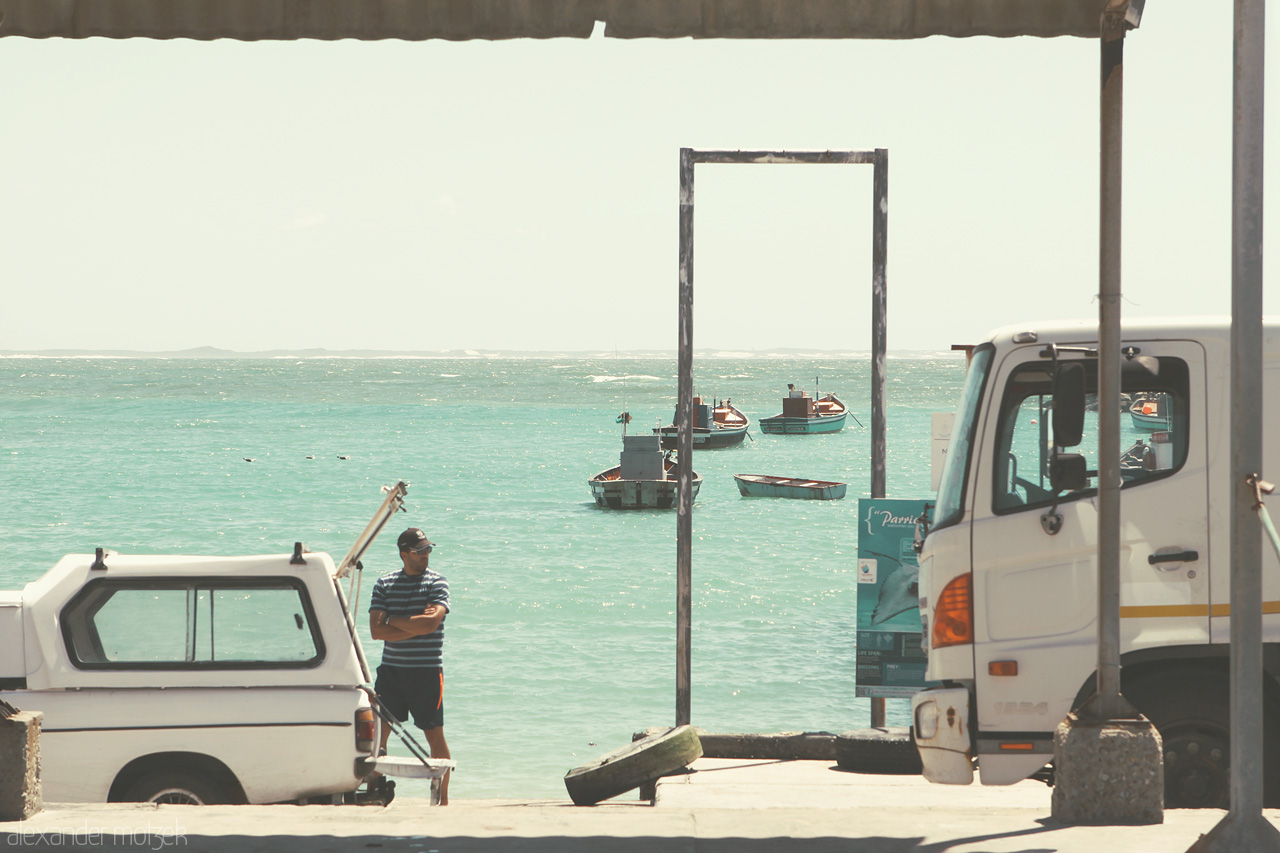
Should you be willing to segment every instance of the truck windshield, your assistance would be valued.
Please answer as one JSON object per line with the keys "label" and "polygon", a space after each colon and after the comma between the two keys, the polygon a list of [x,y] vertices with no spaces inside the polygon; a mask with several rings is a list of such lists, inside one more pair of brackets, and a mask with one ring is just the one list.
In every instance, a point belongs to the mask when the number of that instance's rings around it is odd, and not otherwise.
{"label": "truck windshield", "polygon": [[959,522],[963,514],[970,459],[978,412],[995,347],[988,344],[976,348],[972,354],[960,400],[956,420],[940,478],[934,522],[935,529]]}

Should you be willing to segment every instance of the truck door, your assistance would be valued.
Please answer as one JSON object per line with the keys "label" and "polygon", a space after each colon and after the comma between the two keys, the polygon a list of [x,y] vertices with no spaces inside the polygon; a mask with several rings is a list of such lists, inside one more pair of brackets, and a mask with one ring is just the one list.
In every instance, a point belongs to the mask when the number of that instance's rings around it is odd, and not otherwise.
{"label": "truck door", "polygon": [[[974,661],[979,764],[984,784],[1002,784],[1022,778],[1051,758],[1053,730],[1069,711],[1078,691],[1097,666],[1097,359],[1070,352],[1084,366],[1090,407],[1079,452],[1086,456],[1089,478],[1085,489],[1055,495],[1048,481],[1053,409],[1052,385],[1053,363],[1038,345],[1013,350],[996,370],[983,433],[983,450],[975,475],[973,539]],[[1121,374],[1126,411],[1121,413],[1121,630],[1123,651],[1172,644],[1202,644],[1209,640],[1205,355],[1199,344],[1181,341],[1135,341],[1128,344]]]}

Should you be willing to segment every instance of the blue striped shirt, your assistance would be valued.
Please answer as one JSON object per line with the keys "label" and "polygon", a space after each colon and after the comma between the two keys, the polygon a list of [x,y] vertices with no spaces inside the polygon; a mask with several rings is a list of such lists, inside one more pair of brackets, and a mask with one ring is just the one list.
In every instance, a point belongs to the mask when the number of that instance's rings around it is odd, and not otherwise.
{"label": "blue striped shirt", "polygon": [[[441,575],[428,569],[419,575],[406,574],[402,569],[379,578],[372,591],[369,611],[384,610],[391,617],[408,617],[420,615],[429,605],[440,604],[449,609],[448,581]],[[442,666],[442,655],[444,620],[433,633],[397,641],[385,641],[381,663],[402,667],[425,668]]]}

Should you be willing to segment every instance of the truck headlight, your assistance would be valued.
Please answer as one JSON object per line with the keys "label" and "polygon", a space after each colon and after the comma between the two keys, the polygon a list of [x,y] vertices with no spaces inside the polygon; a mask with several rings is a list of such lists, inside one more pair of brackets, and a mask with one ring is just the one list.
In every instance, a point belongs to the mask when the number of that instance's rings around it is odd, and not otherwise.
{"label": "truck headlight", "polygon": [[939,711],[936,702],[931,700],[920,704],[916,709],[914,723],[915,735],[918,740],[930,740],[937,734],[938,727]]}

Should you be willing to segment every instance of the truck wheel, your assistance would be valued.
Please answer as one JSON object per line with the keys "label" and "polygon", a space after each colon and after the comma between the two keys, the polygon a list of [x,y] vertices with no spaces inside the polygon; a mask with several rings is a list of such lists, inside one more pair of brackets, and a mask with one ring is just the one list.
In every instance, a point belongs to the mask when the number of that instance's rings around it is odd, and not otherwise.
{"label": "truck wheel", "polygon": [[568,792],[575,805],[592,805],[681,770],[702,756],[702,747],[695,729],[688,724],[634,742],[627,746],[604,755],[592,762],[569,771],[564,780]]}
{"label": "truck wheel", "polygon": [[127,802],[149,802],[165,804],[202,805],[225,804],[231,801],[222,786],[203,775],[183,770],[161,770],[145,774],[126,789],[122,799]]}
{"label": "truck wheel", "polygon": [[1165,776],[1164,802],[1166,808],[1228,808],[1230,783],[1229,716],[1228,706],[1229,684],[1227,674],[1208,670],[1168,670],[1143,677],[1123,689],[1125,697],[1155,725],[1163,741]]}
{"label": "truck wheel", "polygon": [[835,740],[836,764],[842,769],[862,773],[886,775],[918,775],[922,773],[921,760],[909,727],[895,728],[873,728],[849,731],[838,735]]}

